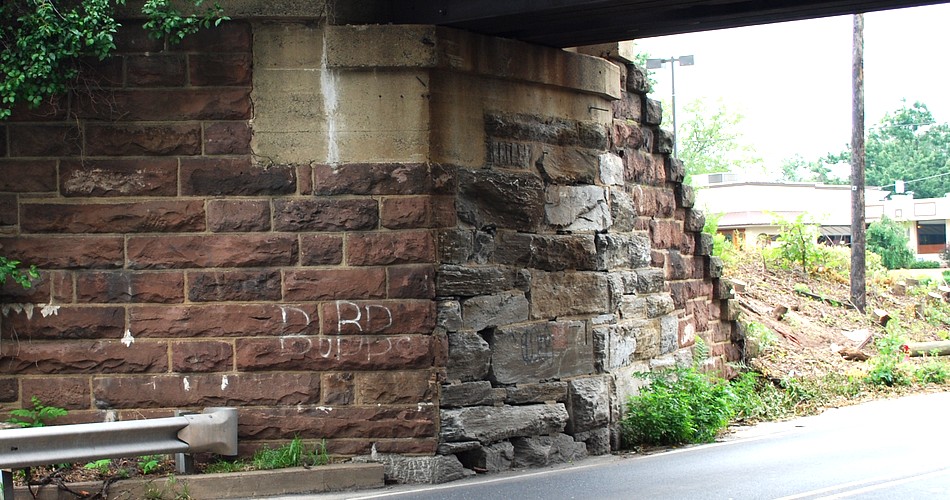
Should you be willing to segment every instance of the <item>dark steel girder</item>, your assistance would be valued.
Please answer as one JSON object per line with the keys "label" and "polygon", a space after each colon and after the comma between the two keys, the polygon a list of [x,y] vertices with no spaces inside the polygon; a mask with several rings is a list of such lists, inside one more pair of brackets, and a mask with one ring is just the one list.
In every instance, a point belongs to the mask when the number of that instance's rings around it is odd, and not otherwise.
{"label": "dark steel girder", "polygon": [[458,28],[478,33],[558,47],[576,46],[649,37],[815,18],[942,3],[948,0],[544,0],[391,0],[379,2],[371,17],[357,20],[364,22],[407,24],[433,24]]}

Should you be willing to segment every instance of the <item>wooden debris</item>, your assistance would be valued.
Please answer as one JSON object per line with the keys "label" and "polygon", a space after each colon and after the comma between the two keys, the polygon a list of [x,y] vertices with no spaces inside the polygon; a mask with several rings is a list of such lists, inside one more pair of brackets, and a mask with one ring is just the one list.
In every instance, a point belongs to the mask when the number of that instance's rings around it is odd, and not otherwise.
{"label": "wooden debris", "polygon": [[907,291],[907,285],[903,282],[898,282],[893,285],[891,289],[891,293],[895,295],[902,296],[906,295]]}
{"label": "wooden debris", "polygon": [[940,294],[935,292],[928,292],[928,297],[937,301],[943,301],[944,297]]}
{"label": "wooden debris", "polygon": [[785,306],[779,305],[774,308],[771,312],[771,317],[777,321],[781,321],[784,317],[787,312],[788,312],[789,308]]}
{"label": "wooden debris", "polygon": [[745,297],[739,297],[737,300],[740,307],[753,314],[757,315],[763,324],[786,339],[793,344],[800,347],[803,345],[801,339],[793,332],[789,326],[779,321],[772,319],[771,314],[772,308],[765,304]]}
{"label": "wooden debris", "polygon": [[874,309],[872,312],[873,317],[877,323],[883,326],[887,325],[891,318],[886,310],[880,309]]}
{"label": "wooden debris", "polygon": [[865,361],[869,359],[869,356],[858,349],[843,347],[836,352],[845,359],[851,361]]}
{"label": "wooden debris", "polygon": [[950,355],[950,341],[932,341],[930,342],[910,342],[903,346],[909,355],[914,357],[935,355],[940,356]]}

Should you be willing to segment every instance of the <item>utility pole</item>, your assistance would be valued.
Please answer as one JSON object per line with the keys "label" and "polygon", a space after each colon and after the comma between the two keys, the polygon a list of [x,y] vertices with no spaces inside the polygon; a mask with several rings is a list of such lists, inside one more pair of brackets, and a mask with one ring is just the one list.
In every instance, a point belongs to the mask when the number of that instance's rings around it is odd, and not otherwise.
{"label": "utility pole", "polygon": [[863,71],[864,25],[863,14],[854,14],[852,77],[852,107],[851,176],[852,186],[851,209],[852,213],[851,234],[851,252],[850,297],[852,304],[863,313],[866,307],[866,278],[865,269],[866,247],[865,212],[865,151],[864,128],[864,75]]}

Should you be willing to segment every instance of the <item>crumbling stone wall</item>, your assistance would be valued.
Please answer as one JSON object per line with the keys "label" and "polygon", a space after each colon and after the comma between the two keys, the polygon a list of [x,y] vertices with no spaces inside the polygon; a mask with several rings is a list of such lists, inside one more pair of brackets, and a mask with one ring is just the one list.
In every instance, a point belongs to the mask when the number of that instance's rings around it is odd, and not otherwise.
{"label": "crumbling stone wall", "polygon": [[406,481],[441,481],[473,471],[542,464],[607,452],[616,445],[622,399],[637,390],[632,373],[688,360],[695,333],[713,346],[712,368],[734,356],[715,283],[721,266],[712,258],[679,163],[669,158],[671,143],[637,68],[617,61],[429,26],[332,26],[314,14],[230,22],[173,47],[156,43],[130,21],[117,38],[119,57],[91,67],[86,89],[35,111],[20,110],[0,128],[0,221],[3,254],[40,266],[43,276],[30,291],[4,286],[0,322],[0,409],[20,407],[32,396],[70,409],[72,422],[166,416],[175,408],[238,405],[242,451],[295,437],[326,441],[331,453],[387,461],[391,477]]}
{"label": "crumbling stone wall", "polygon": [[713,348],[708,369],[725,370],[724,360],[737,358],[730,342],[731,325],[720,321],[719,301],[712,300],[713,278],[718,278],[722,266],[710,253],[710,239],[701,234],[704,216],[693,208],[693,191],[683,184],[683,165],[670,157],[671,137],[660,128],[660,105],[647,97],[643,73],[633,65],[624,67],[624,95],[610,103],[610,121],[578,120],[489,109],[483,114],[485,153],[484,163],[459,170],[457,201],[459,227],[439,232],[440,264],[435,287],[439,305],[437,329],[446,331],[449,345],[448,367],[441,395],[440,454],[456,456],[466,468],[491,471],[569,461],[588,454],[604,454],[619,446],[618,422],[625,397],[636,392],[638,381],[632,373],[692,362],[691,349],[697,334]]}

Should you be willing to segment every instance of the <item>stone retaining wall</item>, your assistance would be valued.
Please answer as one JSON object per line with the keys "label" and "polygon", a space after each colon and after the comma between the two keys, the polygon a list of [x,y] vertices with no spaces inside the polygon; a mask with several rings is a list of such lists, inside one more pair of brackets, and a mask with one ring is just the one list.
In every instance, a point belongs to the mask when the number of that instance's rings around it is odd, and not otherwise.
{"label": "stone retaining wall", "polygon": [[[30,291],[4,286],[0,322],[0,409],[27,405],[31,396],[71,410],[70,422],[166,416],[175,408],[238,405],[243,450],[296,437],[327,441],[331,453],[388,460],[393,478],[434,481],[476,469],[494,470],[566,460],[616,447],[620,402],[637,388],[631,373],[687,361],[695,334],[713,346],[712,368],[736,356],[714,284],[722,266],[712,257],[679,162],[670,159],[671,137],[660,129],[659,105],[646,97],[640,70],[617,61],[428,26],[334,26],[314,18],[230,22],[171,47],[150,39],[130,21],[117,38],[119,57],[91,65],[84,89],[0,124],[0,243],[4,255],[39,265],[43,275]],[[424,461],[398,462],[413,454]]]}

